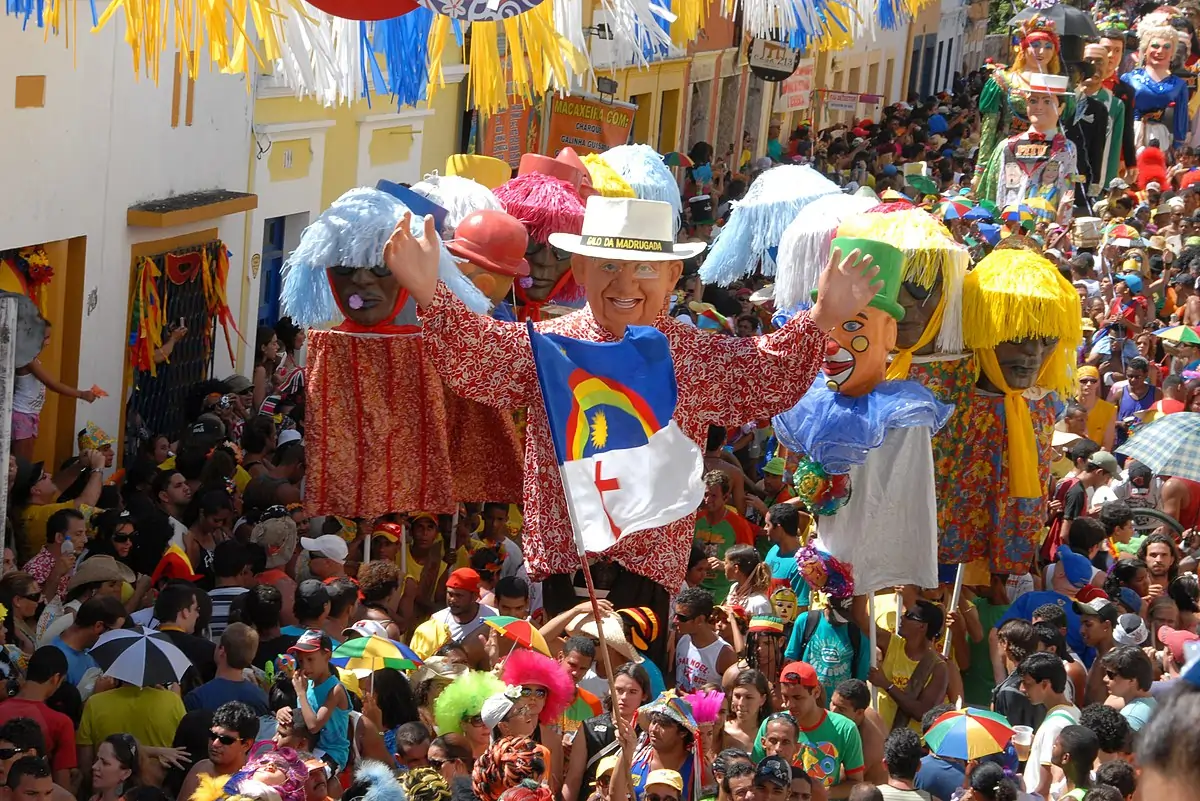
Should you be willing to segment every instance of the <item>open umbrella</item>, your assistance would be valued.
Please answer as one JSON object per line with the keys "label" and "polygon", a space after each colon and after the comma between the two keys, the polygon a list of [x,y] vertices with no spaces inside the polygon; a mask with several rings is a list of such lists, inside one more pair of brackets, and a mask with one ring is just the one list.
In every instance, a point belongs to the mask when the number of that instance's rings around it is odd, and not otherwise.
{"label": "open umbrella", "polygon": [[690,167],[694,166],[694,162],[685,154],[677,151],[673,151],[663,155],[663,161],[667,166],[676,167]]}
{"label": "open umbrella", "polygon": [[1200,327],[1195,326],[1178,325],[1163,328],[1153,332],[1153,335],[1165,340],[1179,343],[1200,345]]}
{"label": "open umbrella", "polygon": [[931,179],[922,175],[908,175],[906,178],[906,183],[914,187],[924,195],[937,195],[938,192],[936,183]]}
{"label": "open umbrella", "polygon": [[483,619],[484,623],[495,630],[502,636],[513,641],[519,646],[538,651],[548,656],[552,656],[547,643],[540,631],[528,621],[509,616],[491,616]]}
{"label": "open umbrella", "polygon": [[163,633],[136,629],[119,629],[107,632],[100,637],[89,653],[103,671],[103,675],[140,687],[151,687],[179,683],[193,662]]}
{"label": "open umbrella", "polygon": [[1031,207],[1024,203],[1007,205],[1001,213],[1001,219],[1006,222],[1015,222],[1019,223],[1032,222],[1037,217]]}
{"label": "open umbrella", "polygon": [[963,215],[963,219],[970,221],[990,221],[995,218],[994,211],[981,204],[972,208]]}
{"label": "open umbrella", "polygon": [[937,205],[934,210],[935,216],[943,220],[965,219],[968,212],[969,212],[975,207],[970,203],[955,197],[955,199],[945,200]]}
{"label": "open umbrella", "polygon": [[990,711],[970,708],[950,711],[937,718],[925,734],[925,742],[932,752],[942,757],[964,760],[973,760],[1004,751],[1013,736],[1013,730],[1005,716]]}
{"label": "open umbrella", "polygon": [[423,662],[418,655],[407,646],[396,641],[376,635],[348,640],[333,651],[331,662],[336,666],[351,671],[373,671],[384,668],[393,668],[399,670],[412,670],[421,666]]}
{"label": "open umbrella", "polygon": [[1200,482],[1200,413],[1190,412],[1180,412],[1160,417],[1142,427],[1126,442],[1117,448],[1117,452],[1134,459],[1150,468],[1153,474],[1191,480]]}
{"label": "open umbrella", "polygon": [[1001,229],[999,225],[987,223],[980,223],[977,227],[981,235],[989,245],[994,246],[1001,240]]}
{"label": "open umbrella", "polygon": [[1045,17],[1052,21],[1059,36],[1076,36],[1091,40],[1099,39],[1099,33],[1091,15],[1062,1],[1046,7],[1043,2],[1031,5],[1012,17],[1009,24],[1014,27],[1019,23],[1035,15]]}

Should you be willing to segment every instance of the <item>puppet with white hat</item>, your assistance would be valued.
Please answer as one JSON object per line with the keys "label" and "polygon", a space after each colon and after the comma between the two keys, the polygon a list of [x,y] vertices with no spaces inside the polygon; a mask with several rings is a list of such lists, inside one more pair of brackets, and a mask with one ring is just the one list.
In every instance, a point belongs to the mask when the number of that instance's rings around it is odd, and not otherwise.
{"label": "puppet with white hat", "polygon": [[[536,325],[534,329],[590,342],[613,342],[623,338],[628,326],[655,326],[667,339],[677,380],[675,419],[684,433],[698,445],[706,440],[709,425],[737,425],[789,409],[813,379],[825,348],[825,332],[857,312],[874,296],[875,271],[865,259],[838,260],[821,276],[822,294],[813,308],[765,337],[743,338],[714,335],[686,326],[667,314],[669,299],[682,273],[684,261],[704,250],[704,244],[676,242],[677,207],[661,201],[591,196],[579,232],[551,232],[546,244],[569,256],[571,273],[587,295],[586,308]],[[474,315],[438,279],[438,255],[431,221],[423,237],[414,237],[410,229],[400,225],[389,244],[385,260],[398,282],[412,293],[421,313],[426,348],[443,379],[460,395],[502,409],[527,407],[523,548],[532,580],[542,580],[547,613],[552,616],[578,604],[572,579],[581,566],[564,494],[553,441],[532,359],[527,328]],[[694,514],[667,525],[641,531],[623,531],[610,547],[588,555],[607,567],[609,598],[615,608],[650,606],[662,620],[667,617],[668,587],[677,587],[683,579],[694,534]],[[712,392],[717,384],[738,386],[735,393]],[[662,637],[651,650],[651,657],[664,656]]]}
{"label": "puppet with white hat", "polygon": [[[410,209],[395,197],[378,189],[354,188],[343,195],[303,232],[300,243],[285,264],[281,303],[297,325],[309,327],[305,444],[324,456],[309,461],[305,505],[311,515],[338,514],[369,519],[400,510],[423,509],[452,514],[460,501],[514,501],[520,496],[520,465],[515,428],[509,412],[466,401],[446,389],[429,360],[407,293],[384,264],[384,247],[397,225],[411,217]],[[434,270],[474,314],[487,310],[487,300],[462,272],[435,232]],[[425,227],[418,217],[409,224]],[[426,218],[431,229],[436,225],[432,216]],[[316,328],[337,322],[334,328]]]}

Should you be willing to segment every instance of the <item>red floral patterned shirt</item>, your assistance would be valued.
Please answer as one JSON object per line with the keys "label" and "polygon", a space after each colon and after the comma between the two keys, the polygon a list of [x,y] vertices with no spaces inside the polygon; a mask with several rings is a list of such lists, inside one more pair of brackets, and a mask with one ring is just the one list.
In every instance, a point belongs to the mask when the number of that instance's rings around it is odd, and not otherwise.
{"label": "red floral patterned shirt", "polygon": [[[523,484],[524,550],[531,579],[541,580],[552,574],[573,573],[581,565],[574,544],[556,459],[525,326],[475,315],[440,282],[431,305],[420,310],[424,328],[424,341],[443,380],[459,395],[484,404],[502,408],[528,407]],[[792,407],[811,385],[823,359],[826,336],[804,313],[774,333],[754,338],[739,338],[702,332],[663,314],[655,324],[668,338],[679,386],[675,418],[682,430],[703,448],[708,425],[727,426],[772,416]],[[605,555],[671,590],[681,586],[694,533],[694,514],[667,526],[623,535]],[[537,330],[595,342],[617,341],[586,308],[563,317],[535,324]]]}

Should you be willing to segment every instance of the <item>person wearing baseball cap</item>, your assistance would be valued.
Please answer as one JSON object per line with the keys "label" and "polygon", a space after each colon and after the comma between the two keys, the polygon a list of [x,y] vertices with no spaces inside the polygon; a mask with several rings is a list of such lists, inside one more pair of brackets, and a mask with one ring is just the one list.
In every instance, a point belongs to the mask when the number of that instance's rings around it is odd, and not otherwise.
{"label": "person wearing baseball cap", "polygon": [[447,607],[434,613],[432,619],[448,626],[452,639],[465,645],[468,637],[476,632],[483,624],[483,618],[497,615],[497,611],[491,607],[480,603],[479,597],[480,583],[479,573],[470,568],[459,568],[450,573],[446,581],[446,593]]}
{"label": "person wearing baseball cap", "polygon": [[1072,608],[1076,614],[1080,616],[1080,628],[1082,639],[1087,646],[1095,649],[1097,657],[1090,667],[1085,692],[1084,704],[1102,703],[1109,695],[1105,685],[1105,670],[1103,657],[1116,646],[1114,632],[1119,622],[1119,611],[1116,605],[1105,597],[1096,597],[1084,602],[1076,600],[1072,603]]}
{"label": "person wearing baseball cap", "polygon": [[316,628],[310,628],[302,633],[288,651],[298,661],[293,681],[297,694],[297,713],[302,715],[309,731],[318,734],[317,746],[334,766],[334,773],[347,766],[350,750],[349,735],[349,720],[350,704],[347,692],[336,674],[331,671],[332,641],[328,635]]}
{"label": "person wearing baseball cap", "polygon": [[[799,753],[795,760],[797,764],[807,765],[807,773],[814,782],[819,782],[827,790],[839,784],[853,784],[863,781],[864,767],[861,737],[853,721],[839,714],[826,711],[821,703],[822,689],[816,672],[810,664],[796,661],[786,664],[780,672],[778,688],[786,710],[798,724]],[[764,721],[756,734],[752,758],[760,763],[766,755],[762,745],[768,721]]]}
{"label": "person wearing baseball cap", "polygon": [[300,545],[309,556],[309,568],[314,578],[322,580],[343,575],[345,571],[345,563],[349,554],[347,542],[338,534],[324,534],[315,538],[300,537]]}
{"label": "person wearing baseball cap", "polygon": [[663,769],[658,769],[648,772],[640,797],[642,801],[683,801],[682,796],[684,784],[682,777],[678,771]]}
{"label": "person wearing baseball cap", "polygon": [[758,763],[754,776],[753,783],[755,801],[787,801],[791,785],[791,767],[785,759],[779,756],[767,756]]}
{"label": "person wearing baseball cap", "polygon": [[786,461],[781,457],[773,457],[762,468],[763,477],[762,484],[767,496],[767,508],[790,500],[795,497],[784,478],[786,471]]}

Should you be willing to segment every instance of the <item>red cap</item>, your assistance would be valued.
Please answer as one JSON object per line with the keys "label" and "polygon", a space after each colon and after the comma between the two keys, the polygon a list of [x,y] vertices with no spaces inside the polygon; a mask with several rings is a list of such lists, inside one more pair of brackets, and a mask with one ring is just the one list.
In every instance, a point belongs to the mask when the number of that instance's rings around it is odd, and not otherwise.
{"label": "red cap", "polygon": [[404,536],[404,530],[403,526],[397,523],[384,521],[378,524],[372,533],[372,537],[381,537],[393,543],[397,543],[403,540]]}
{"label": "red cap", "polygon": [[1109,599],[1107,593],[1098,587],[1089,584],[1080,589],[1077,593],[1075,599],[1081,603],[1087,603],[1095,599]]}
{"label": "red cap", "polygon": [[1184,647],[1186,643],[1200,641],[1200,636],[1190,631],[1184,630],[1177,630],[1165,625],[1159,627],[1157,634],[1159,641],[1169,648],[1176,665],[1183,666],[1186,661]]}
{"label": "red cap", "polygon": [[866,128],[875,122],[870,118],[863,118],[857,123],[857,127],[862,128]]}
{"label": "red cap", "polygon": [[461,568],[453,571],[448,578],[446,584],[447,588],[457,589],[475,593],[479,591],[480,576],[474,569],[468,568]]}
{"label": "red cap", "polygon": [[781,671],[780,678],[780,684],[798,684],[805,687],[818,687],[819,681],[815,670],[810,664],[797,661],[785,665]]}
{"label": "red cap", "polygon": [[528,242],[528,233],[520,221],[505,212],[489,209],[472,212],[455,228],[455,237],[445,244],[451,253],[491,272],[512,277],[528,276],[531,269],[525,258]]}
{"label": "red cap", "polygon": [[579,193],[583,179],[580,170],[565,161],[560,161],[550,157],[538,154],[523,154],[520,160],[518,175],[524,175],[530,173],[539,173],[551,176],[567,182]]}
{"label": "red cap", "polygon": [[856,137],[860,137],[860,138],[869,136],[869,131],[860,127],[856,127],[850,132]]}

